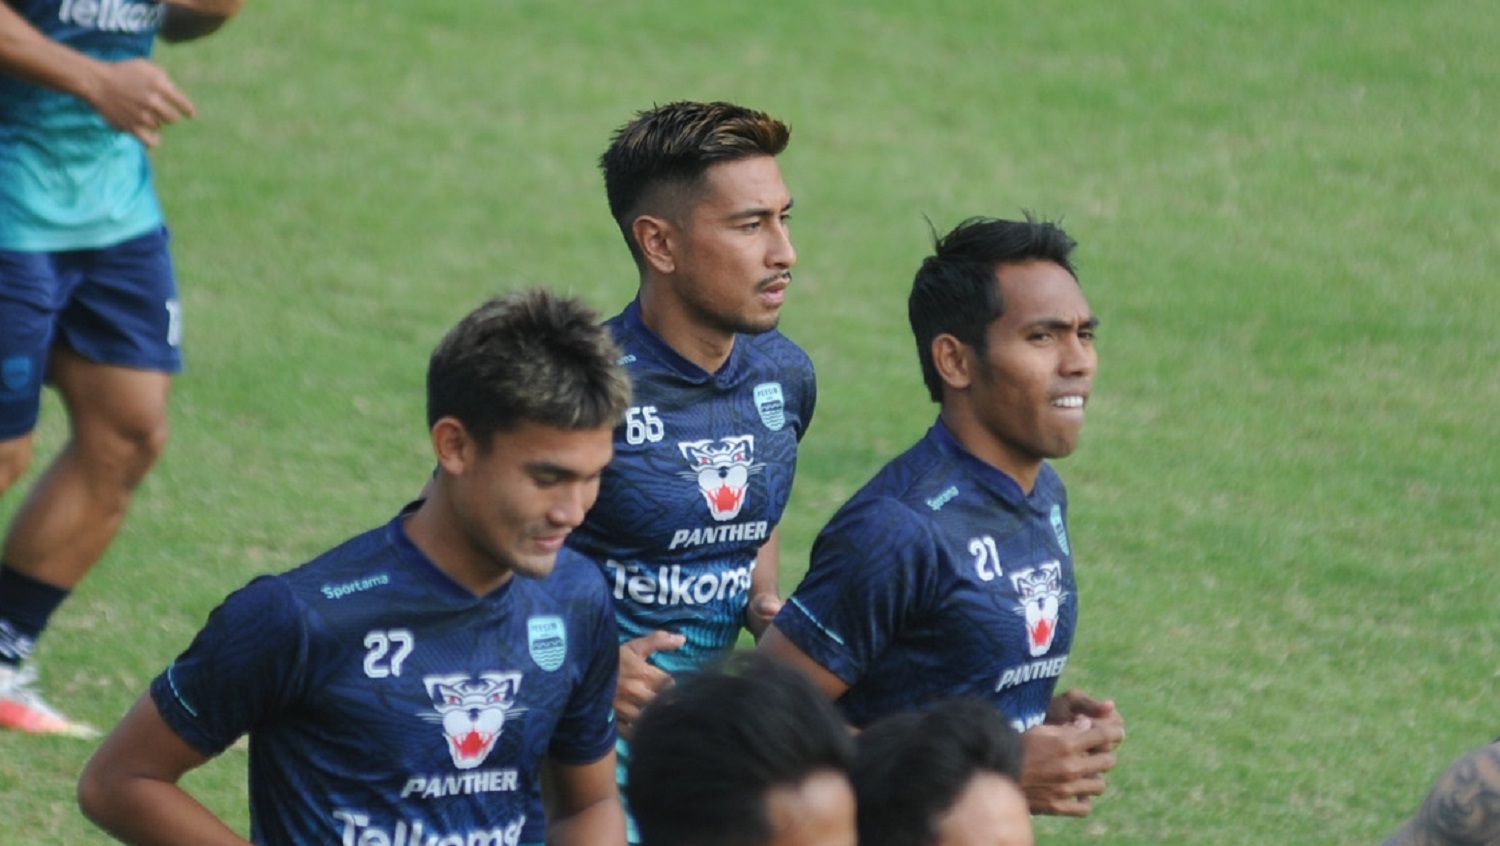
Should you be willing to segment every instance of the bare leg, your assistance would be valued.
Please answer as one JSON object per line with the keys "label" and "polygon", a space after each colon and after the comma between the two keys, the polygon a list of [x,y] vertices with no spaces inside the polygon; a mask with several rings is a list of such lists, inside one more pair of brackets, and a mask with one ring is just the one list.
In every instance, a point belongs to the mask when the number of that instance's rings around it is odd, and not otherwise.
{"label": "bare leg", "polygon": [[32,451],[33,435],[29,433],[9,440],[0,441],[0,496],[8,491],[25,472],[29,464]]}
{"label": "bare leg", "polygon": [[65,403],[72,427],[70,440],[35,484],[11,524],[0,557],[16,571],[60,588],[73,589],[101,556],[121,526],[131,494],[160,455],[167,439],[166,408],[171,379],[169,374],[94,363],[63,347],[53,349],[50,374]]}

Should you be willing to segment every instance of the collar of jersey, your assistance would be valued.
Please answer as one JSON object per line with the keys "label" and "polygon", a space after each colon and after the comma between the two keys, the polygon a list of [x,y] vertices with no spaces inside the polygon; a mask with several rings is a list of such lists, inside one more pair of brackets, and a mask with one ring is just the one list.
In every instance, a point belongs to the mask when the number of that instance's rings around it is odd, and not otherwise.
{"label": "collar of jersey", "polygon": [[710,373],[677,352],[645,324],[641,312],[640,302],[638,297],[630,303],[622,314],[624,326],[632,337],[637,338],[648,348],[652,357],[686,381],[697,385],[713,381],[723,384],[732,383],[737,375],[744,345],[742,336],[736,335],[729,357],[717,371]]}
{"label": "collar of jersey", "polygon": [[[981,486],[1012,506],[1033,506],[1017,481],[1004,472],[974,455],[964,448],[939,417],[929,431],[928,437],[942,452],[955,456]],[[1033,487],[1033,494],[1037,493],[1041,485]]]}
{"label": "collar of jersey", "polygon": [[387,525],[386,536],[401,560],[421,579],[430,582],[455,598],[475,602],[486,602],[493,601],[508,594],[510,586],[517,580],[514,576],[493,591],[483,596],[476,596],[469,590],[452,579],[412,542],[404,527],[404,519],[422,504],[423,500],[419,499],[406,505]]}

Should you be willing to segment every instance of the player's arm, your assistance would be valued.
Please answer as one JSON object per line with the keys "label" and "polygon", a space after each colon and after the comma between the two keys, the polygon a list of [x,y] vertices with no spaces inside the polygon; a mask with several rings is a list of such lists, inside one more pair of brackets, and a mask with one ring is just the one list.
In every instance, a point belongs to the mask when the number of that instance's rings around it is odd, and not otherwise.
{"label": "player's arm", "polygon": [[616,756],[611,749],[604,757],[592,763],[580,765],[568,765],[549,758],[543,770],[544,796],[547,806],[548,846],[591,846],[621,844],[625,842],[625,822],[616,782]]}
{"label": "player's arm", "polygon": [[178,786],[179,778],[208,759],[177,735],[163,719],[149,694],[142,696],[100,746],[84,768],[78,787],[78,802],[84,814],[103,830],[125,843],[158,846],[248,844],[206,808]]}
{"label": "player's arm", "polygon": [[781,609],[783,602],[780,595],[779,582],[779,557],[780,539],[779,526],[772,530],[766,542],[757,553],[755,566],[752,576],[749,600],[745,612],[744,625],[758,641],[763,635],[769,623]]}
{"label": "player's arm", "polygon": [[164,17],[158,34],[163,40],[174,43],[201,38],[217,30],[231,17],[237,13],[243,4],[243,0],[167,0]]}
{"label": "player's arm", "polygon": [[908,613],[924,605],[930,590],[923,586],[919,575],[933,569],[925,565],[933,553],[924,527],[911,522],[906,508],[892,501],[876,499],[840,511],[820,533],[811,552],[808,573],[758,643],[758,651],[803,671],[830,700],[838,699],[866,673],[871,657],[884,651]]}
{"label": "player's arm", "polygon": [[96,60],[49,39],[6,3],[0,3],[0,71],[53,89],[77,94],[91,84]]}
{"label": "player's arm", "polygon": [[836,700],[848,689],[849,684],[820,664],[784,635],[775,625],[771,624],[758,644],[757,651],[789,665],[801,671],[810,678],[821,691],[831,700]]}
{"label": "player's arm", "polygon": [[115,129],[132,134],[148,146],[155,146],[160,141],[159,130],[162,125],[197,113],[194,105],[172,82],[166,72],[143,58],[114,63],[100,61],[49,39],[5,3],[0,3],[0,71],[42,86],[79,97],[93,108]]}
{"label": "player's arm", "polygon": [[1492,743],[1464,755],[1440,776],[1413,818],[1384,842],[1382,846],[1459,846],[1463,844],[1488,844],[1500,842],[1500,744]]}

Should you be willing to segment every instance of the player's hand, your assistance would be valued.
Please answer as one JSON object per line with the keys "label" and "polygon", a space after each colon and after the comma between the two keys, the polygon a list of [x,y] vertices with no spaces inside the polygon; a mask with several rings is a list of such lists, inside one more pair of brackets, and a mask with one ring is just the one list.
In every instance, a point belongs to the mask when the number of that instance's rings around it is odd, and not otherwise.
{"label": "player's hand", "polygon": [[1032,813],[1082,817],[1090,814],[1093,797],[1101,795],[1107,786],[1103,776],[1116,764],[1114,753],[1102,750],[1118,745],[1123,738],[1123,725],[1095,724],[1087,716],[1079,716],[1073,723],[1066,725],[1042,724],[1023,733],[1024,763],[1022,777],[1022,787]]}
{"label": "player's hand", "polygon": [[[1047,710],[1045,723],[1051,725],[1065,725],[1077,722],[1080,717],[1086,717],[1093,725],[1114,726],[1119,728],[1118,738],[1110,741],[1104,747],[1090,751],[1113,752],[1124,739],[1124,720],[1113,700],[1095,700],[1080,690],[1070,689],[1053,698]],[[1109,737],[1115,738],[1114,732]]]}
{"label": "player's hand", "polygon": [[753,595],[750,599],[744,614],[745,626],[758,642],[766,629],[784,604],[783,600],[774,593],[767,592]]}
{"label": "player's hand", "polygon": [[673,684],[671,674],[648,663],[650,657],[659,651],[674,651],[685,643],[684,635],[657,630],[646,636],[627,641],[621,645],[619,674],[614,702],[617,732],[628,741],[632,735],[634,724],[647,704],[663,689]]}
{"label": "player's hand", "polygon": [[120,62],[95,62],[96,73],[85,95],[86,100],[114,129],[132,134],[148,147],[155,147],[160,141],[160,128],[179,119],[196,115],[196,108],[189,98],[175,86],[166,72],[145,59],[134,59]]}

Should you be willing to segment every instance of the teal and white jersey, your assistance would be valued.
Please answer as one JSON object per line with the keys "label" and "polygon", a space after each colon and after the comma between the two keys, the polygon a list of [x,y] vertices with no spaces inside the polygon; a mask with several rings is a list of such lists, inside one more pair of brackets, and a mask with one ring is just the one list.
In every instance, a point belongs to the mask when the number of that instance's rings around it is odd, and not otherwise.
{"label": "teal and white jersey", "polygon": [[[161,226],[162,216],[144,147],[135,137],[112,129],[97,112],[80,99],[0,73],[0,248],[40,252],[98,248],[122,242]],[[166,7],[155,0],[3,0],[50,39],[101,60],[114,61],[148,57]]]}
{"label": "teal and white jersey", "polygon": [[632,378],[635,404],[615,434],[615,456],[603,475],[598,500],[567,544],[599,565],[612,591],[622,642],[660,629],[685,635],[684,647],[652,656],[652,663],[672,673],[699,668],[733,647],[740,629],[757,554],[779,522],[791,490],[798,445],[812,418],[815,401],[814,370],[805,352],[779,332],[736,336],[732,354],[718,372],[707,373],[675,352],[643,323],[638,300],[607,324],[625,354],[624,363]]}

